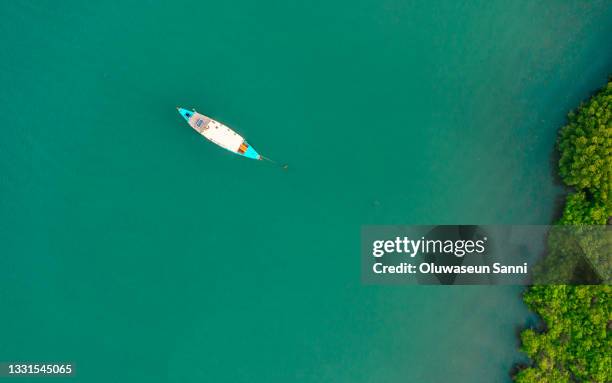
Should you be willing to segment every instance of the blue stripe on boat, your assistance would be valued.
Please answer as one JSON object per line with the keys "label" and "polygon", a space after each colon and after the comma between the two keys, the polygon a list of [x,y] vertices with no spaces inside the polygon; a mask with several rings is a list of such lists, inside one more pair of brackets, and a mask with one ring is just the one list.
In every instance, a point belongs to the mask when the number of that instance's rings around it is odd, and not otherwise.
{"label": "blue stripe on boat", "polygon": [[261,158],[260,157],[260,155],[254,150],[252,146],[249,145],[246,151],[243,155],[248,158],[257,159]]}
{"label": "blue stripe on boat", "polygon": [[185,120],[189,121],[189,119],[193,113],[192,111],[182,108],[178,108],[179,113],[185,118]]}

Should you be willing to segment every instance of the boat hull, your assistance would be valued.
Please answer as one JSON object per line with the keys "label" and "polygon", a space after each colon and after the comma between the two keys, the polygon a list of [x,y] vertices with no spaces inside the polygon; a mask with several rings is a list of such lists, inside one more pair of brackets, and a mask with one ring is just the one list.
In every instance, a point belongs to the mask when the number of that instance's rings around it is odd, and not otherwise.
{"label": "boat hull", "polygon": [[210,141],[223,148],[241,156],[258,160],[263,159],[253,147],[249,145],[243,137],[227,126],[211,118],[194,111],[191,111],[180,107],[176,108],[179,112],[192,128]]}

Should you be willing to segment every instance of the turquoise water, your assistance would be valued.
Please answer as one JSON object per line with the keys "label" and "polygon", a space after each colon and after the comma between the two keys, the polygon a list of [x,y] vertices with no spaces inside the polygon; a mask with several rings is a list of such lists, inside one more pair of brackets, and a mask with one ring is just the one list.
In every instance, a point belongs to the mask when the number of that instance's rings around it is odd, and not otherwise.
{"label": "turquoise water", "polygon": [[[554,185],[550,158],[557,128],[563,123],[566,112],[604,83],[612,67],[612,8],[608,1],[576,2],[481,1],[463,5],[453,1],[265,2],[238,0],[213,2],[138,2],[108,3],[23,1],[1,3],[0,120],[3,134],[0,144],[0,297],[1,361],[74,361],[79,381],[209,382],[507,382],[510,365],[519,359],[515,331],[530,319],[517,287],[362,287],[359,274],[359,231],[362,224],[504,223],[541,224],[550,222],[560,188]],[[242,159],[212,145],[189,128],[175,110],[175,106],[194,107],[240,131],[259,152],[289,166],[287,173],[270,164]]]}

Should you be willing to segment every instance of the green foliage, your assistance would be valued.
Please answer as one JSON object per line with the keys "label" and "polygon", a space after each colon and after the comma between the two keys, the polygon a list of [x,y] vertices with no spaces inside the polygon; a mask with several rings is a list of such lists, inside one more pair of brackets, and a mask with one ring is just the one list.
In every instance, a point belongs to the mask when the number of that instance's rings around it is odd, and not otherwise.
{"label": "green foliage", "polygon": [[561,219],[560,218],[559,224],[564,225],[579,225],[583,224],[590,225],[595,225],[606,224],[608,217],[610,213],[602,201],[588,201],[585,191],[579,191],[568,195]]}
{"label": "green foliage", "polygon": [[610,204],[608,198],[611,187],[612,159],[612,82],[608,82],[607,86],[576,111],[568,115],[569,123],[561,129],[558,143],[558,147],[561,155],[559,163],[559,173],[566,184],[588,192],[595,200],[600,201],[609,208]]}
{"label": "green foliage", "polygon": [[533,283],[538,284],[591,284],[612,283],[612,262],[610,262],[610,249],[612,249],[612,231],[605,226],[570,226],[555,226],[549,231],[546,256],[533,267]]}
{"label": "green foliage", "polygon": [[534,286],[525,293],[524,299],[530,308],[540,315],[546,327],[546,331],[540,334],[532,329],[524,330],[521,335],[522,349],[533,361],[533,366],[522,370],[515,375],[515,381],[519,383],[530,383],[589,382],[604,383],[609,382],[612,375],[612,360],[611,356],[612,342],[609,337],[608,323],[612,322],[612,287],[604,285],[600,286]]}
{"label": "green foliage", "polygon": [[580,263],[584,258],[584,252],[581,248],[579,243],[573,239],[573,233],[567,233],[560,229],[551,231],[548,236],[546,257],[540,260],[533,268],[533,280],[534,284],[563,284],[573,281],[576,270],[580,268]]}
{"label": "green foliage", "polygon": [[[612,329],[612,287],[608,285],[569,286],[563,285],[537,285],[529,288],[524,295],[524,302],[543,319],[544,330],[527,329],[521,333],[522,350],[531,358],[531,365],[519,371],[513,378],[518,383],[559,383],[582,382],[605,383],[612,382],[612,342],[609,334]],[[560,152],[559,171],[564,183],[577,189],[567,197],[562,216],[558,225],[605,225],[612,214],[612,184],[612,81],[607,86],[576,111],[568,115],[569,123],[561,129],[558,144]],[[610,237],[604,231],[586,227],[572,229],[572,236],[565,236],[562,231],[552,232],[548,242],[548,255],[539,267],[546,272],[536,274],[535,281],[543,283],[571,280],[582,265],[587,265],[605,283],[610,283]],[[580,239],[575,239],[577,229]]]}

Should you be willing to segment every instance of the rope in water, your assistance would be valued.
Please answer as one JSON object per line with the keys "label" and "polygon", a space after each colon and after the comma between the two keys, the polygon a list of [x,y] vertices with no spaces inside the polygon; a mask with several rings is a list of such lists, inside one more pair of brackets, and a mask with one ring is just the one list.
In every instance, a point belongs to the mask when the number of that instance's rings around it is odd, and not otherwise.
{"label": "rope in water", "polygon": [[282,164],[282,165],[273,160],[262,155],[260,155],[262,159],[270,162],[276,165],[281,166],[281,167],[283,170],[287,170],[288,169],[288,165],[286,164]]}

